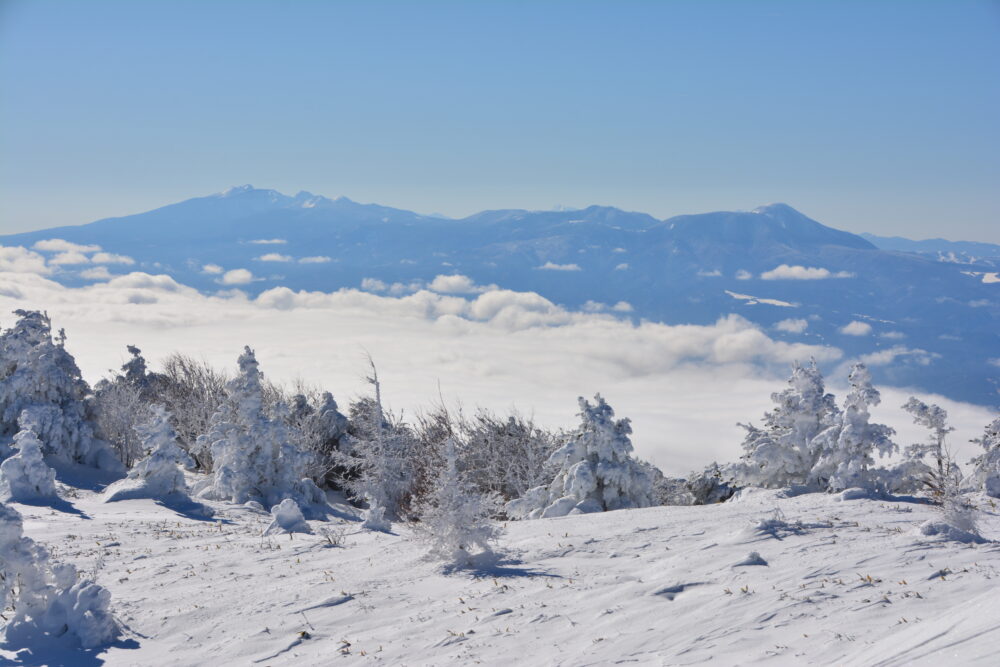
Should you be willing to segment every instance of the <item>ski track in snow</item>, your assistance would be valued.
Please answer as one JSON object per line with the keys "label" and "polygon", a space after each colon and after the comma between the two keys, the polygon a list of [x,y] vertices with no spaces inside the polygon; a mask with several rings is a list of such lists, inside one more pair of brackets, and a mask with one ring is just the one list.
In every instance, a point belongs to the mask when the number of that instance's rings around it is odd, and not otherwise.
{"label": "ski track in snow", "polygon": [[[704,507],[664,507],[508,523],[499,548],[508,558],[493,570],[444,573],[405,524],[394,524],[393,534],[366,532],[350,521],[310,522],[316,534],[262,537],[271,516],[218,502],[214,520],[188,518],[146,499],[104,504],[92,492],[71,490],[63,495],[90,519],[40,506],[13,504],[25,517],[25,534],[49,547],[55,558],[75,564],[113,592],[113,609],[126,628],[126,642],[89,655],[87,664],[130,665],[518,664],[522,665],[695,664],[993,665],[1000,646],[1000,620],[997,616],[1000,544],[966,545],[919,536],[913,529],[937,511],[924,504],[862,499],[841,502],[823,493],[784,498],[777,492],[755,492],[736,502]],[[1000,540],[1000,515],[983,500],[982,534]],[[321,530],[344,530],[343,546],[332,546]],[[774,517],[778,506],[783,516],[760,529],[757,523]]]}

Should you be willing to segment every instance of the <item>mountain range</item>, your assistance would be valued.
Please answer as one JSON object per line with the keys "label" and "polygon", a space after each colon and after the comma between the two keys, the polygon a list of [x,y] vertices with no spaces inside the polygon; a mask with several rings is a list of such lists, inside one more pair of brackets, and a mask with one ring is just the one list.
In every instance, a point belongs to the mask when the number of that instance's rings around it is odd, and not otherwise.
{"label": "mountain range", "polygon": [[[559,211],[490,210],[456,220],[303,192],[291,197],[273,190],[243,186],[134,215],[0,237],[0,245],[33,247],[52,256],[59,248],[37,242],[53,238],[84,245],[100,245],[110,273],[138,270],[164,274],[204,291],[239,288],[253,295],[280,285],[295,289],[331,291],[345,286],[400,294],[431,282],[436,276],[460,274],[479,284],[535,292],[564,306],[665,323],[709,323],[733,311],[762,326],[774,339],[834,345],[851,357],[865,357],[881,382],[915,387],[978,404],[997,405],[1000,368],[1000,246],[937,240],[919,242],[851,233],[830,228],[783,204],[771,204],[746,212],[717,212],[658,219],[650,215],[601,206]],[[67,258],[53,278],[68,285],[86,284],[98,278],[92,262],[75,265]]]}

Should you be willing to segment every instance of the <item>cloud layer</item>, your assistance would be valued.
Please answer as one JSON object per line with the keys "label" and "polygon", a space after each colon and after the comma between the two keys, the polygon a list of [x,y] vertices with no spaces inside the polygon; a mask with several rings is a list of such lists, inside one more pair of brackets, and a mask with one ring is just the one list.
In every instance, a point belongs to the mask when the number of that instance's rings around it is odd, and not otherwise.
{"label": "cloud layer", "polygon": [[[710,325],[635,324],[613,313],[627,309],[615,306],[592,313],[569,311],[536,294],[478,286],[463,276],[441,276],[424,289],[397,297],[351,289],[327,293],[274,288],[252,300],[238,290],[209,297],[166,277],[135,272],[82,288],[66,288],[35,273],[0,274],[0,327],[12,325],[14,308],[45,309],[69,335],[68,347],[91,383],[124,361],[126,343],[140,346],[153,366],[176,350],[231,370],[243,344],[255,346],[265,374],[285,383],[298,378],[328,388],[343,403],[364,392],[365,353],[377,361],[389,405],[410,415],[436,401],[439,385],[447,402],[505,410],[515,406],[549,427],[573,427],[577,396],[601,392],[621,416],[632,417],[637,452],[672,473],[683,473],[716,459],[733,461],[738,455],[742,432],[734,423],[758,419],[770,405],[769,394],[781,388],[790,362],[814,356],[820,361],[835,362],[842,356],[836,348],[777,341],[739,315],[729,315]],[[959,445],[977,434],[989,419],[986,410],[936,399],[961,417],[969,428],[952,438]],[[895,425],[907,420],[898,407],[906,395],[888,390],[884,419]]]}

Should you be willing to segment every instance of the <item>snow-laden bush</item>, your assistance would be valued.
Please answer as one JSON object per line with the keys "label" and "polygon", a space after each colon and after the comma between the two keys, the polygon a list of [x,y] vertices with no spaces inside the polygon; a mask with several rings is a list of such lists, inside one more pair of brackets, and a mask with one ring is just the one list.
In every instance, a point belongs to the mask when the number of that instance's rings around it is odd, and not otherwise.
{"label": "snow-laden bush", "polygon": [[26,502],[59,500],[55,483],[55,471],[45,463],[42,452],[42,445],[33,431],[28,428],[17,433],[14,437],[17,453],[0,464],[0,498],[6,501]]}
{"label": "snow-laden bush", "polygon": [[505,510],[509,516],[520,518],[545,518],[573,514],[652,506],[654,502],[654,475],[650,465],[632,458],[631,425],[627,418],[615,420],[613,410],[598,393],[593,404],[579,397],[581,423],[577,430],[568,435],[567,441],[551,455],[550,462],[557,471],[555,478],[548,485],[532,488],[522,498],[506,503]]}
{"label": "snow-laden bush", "polygon": [[324,493],[306,476],[312,458],[294,446],[288,426],[280,419],[269,418],[264,414],[261,374],[253,351],[247,346],[238,360],[239,375],[227,384],[228,399],[212,417],[208,432],[198,438],[198,446],[210,449],[214,468],[214,475],[210,485],[201,492],[203,497],[242,504],[254,499],[269,508],[290,497],[309,512],[325,504]]}
{"label": "snow-laden bush", "polygon": [[973,466],[972,479],[976,486],[981,489],[988,495],[995,498],[1000,498],[1000,418],[996,418],[986,426],[983,436],[971,441],[982,446],[984,452],[970,462]]}
{"label": "snow-laden bush", "polygon": [[7,612],[3,617],[2,635],[13,646],[19,646],[19,639],[40,632],[56,637],[72,638],[85,648],[92,648],[109,643],[119,636],[120,630],[110,611],[110,593],[103,587],[85,579],[79,579],[74,565],[50,563],[48,551],[24,535],[20,513],[0,503],[0,603]]}
{"label": "snow-laden bush", "polygon": [[113,473],[124,474],[124,468],[107,444],[95,436],[92,409],[89,400],[90,388],[83,379],[74,359],[65,348],[65,334],[61,331],[57,340],[52,339],[50,319],[42,312],[19,310],[14,312],[20,318],[14,326],[0,334],[0,439],[12,437],[22,427],[18,424],[26,410],[33,430],[43,444],[43,452],[50,460],[98,467]]}
{"label": "snow-laden bush", "polygon": [[172,416],[172,422],[182,445],[196,461],[199,469],[207,472],[212,470],[211,452],[208,446],[198,448],[198,438],[209,431],[214,416],[219,412],[227,398],[226,388],[230,378],[224,373],[203,362],[184,355],[175,353],[166,358],[163,364],[162,380],[155,400],[163,403]]}
{"label": "snow-laden bush", "polygon": [[420,521],[416,526],[417,533],[431,545],[431,555],[459,567],[467,567],[494,555],[491,544],[499,537],[500,529],[492,518],[500,509],[499,497],[495,494],[483,494],[463,478],[458,466],[458,456],[455,439],[449,437],[444,444],[444,463],[433,481],[431,491],[423,498],[418,507]]}
{"label": "snow-laden bush", "polygon": [[146,454],[129,472],[127,477],[110,485],[104,492],[104,502],[111,502],[136,498],[168,499],[188,499],[188,490],[184,475],[179,466],[194,467],[194,461],[178,446],[176,435],[170,423],[170,416],[162,405],[153,405],[148,408],[146,421],[136,424],[135,428],[141,447]]}
{"label": "snow-laden bush", "polygon": [[796,362],[793,366],[788,388],[771,396],[776,406],[773,410],[765,413],[762,428],[740,424],[748,431],[742,446],[745,452],[740,463],[732,468],[738,485],[768,488],[781,488],[797,485],[807,485],[812,481],[811,474],[821,454],[816,438],[823,430],[835,425],[840,415],[832,394],[825,393],[823,378],[813,359],[808,366],[802,366]]}
{"label": "snow-laden bush", "polygon": [[311,533],[312,531],[305,519],[298,504],[290,498],[286,498],[278,504],[271,508],[272,521],[264,531],[265,535],[285,534],[298,532],[303,533]]}
{"label": "snow-laden bush", "polygon": [[373,386],[374,396],[360,400],[351,406],[351,434],[339,458],[345,472],[340,482],[354,498],[365,503],[363,527],[371,530],[388,531],[391,527],[391,522],[399,518],[410,499],[416,478],[411,458],[414,454],[416,440],[407,426],[392,419],[383,408],[380,383],[376,367],[372,364],[372,375],[366,379]]}
{"label": "snow-laden bush", "polygon": [[876,450],[881,458],[890,455],[898,448],[891,438],[896,432],[888,426],[870,423],[869,406],[878,406],[881,400],[879,392],[872,386],[870,373],[863,363],[857,363],[852,366],[849,376],[851,389],[845,399],[843,411],[829,417],[833,423],[814,438],[812,448],[819,456],[809,475],[814,486],[835,492],[857,487],[871,489],[877,480],[870,472],[875,463],[873,456]]}
{"label": "snow-laden bush", "polygon": [[717,462],[713,462],[702,471],[691,475],[686,482],[685,486],[691,497],[691,505],[702,505],[720,503],[725,501],[732,497],[738,490],[732,480],[731,466],[720,466]]}
{"label": "snow-laden bush", "polygon": [[287,422],[297,437],[296,444],[301,450],[312,454],[313,463],[308,475],[316,479],[333,481],[339,461],[338,454],[341,449],[341,441],[347,439],[349,423],[347,417],[339,411],[339,406],[331,393],[324,391],[317,395],[313,393],[309,396],[303,393],[294,394],[291,399]]}

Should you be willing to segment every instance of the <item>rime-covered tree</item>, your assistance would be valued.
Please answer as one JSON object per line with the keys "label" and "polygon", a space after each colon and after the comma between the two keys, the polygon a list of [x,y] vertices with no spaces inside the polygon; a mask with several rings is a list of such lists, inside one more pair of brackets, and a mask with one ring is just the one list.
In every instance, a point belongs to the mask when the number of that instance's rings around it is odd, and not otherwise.
{"label": "rime-covered tree", "polygon": [[120,372],[97,383],[94,388],[94,402],[96,406],[96,424],[99,435],[113,446],[123,463],[130,468],[144,453],[135,426],[146,418],[148,405],[163,400],[160,396],[164,388],[165,376],[148,371],[146,360],[137,346],[126,345],[130,357],[121,367]]}
{"label": "rime-covered tree", "polygon": [[7,501],[26,502],[59,500],[55,482],[55,471],[45,463],[40,442],[33,431],[29,427],[17,433],[14,437],[17,453],[0,463],[0,498]]}
{"label": "rime-covered tree", "polygon": [[38,311],[17,310],[19,319],[13,327],[0,334],[0,439],[12,437],[20,428],[18,422],[27,410],[34,432],[42,443],[45,456],[51,460],[97,467],[115,473],[124,473],[123,466],[107,445],[95,435],[92,406],[89,401],[90,388],[83,379],[74,359],[65,348],[65,334],[61,331],[54,341],[48,316]]}
{"label": "rime-covered tree", "polygon": [[431,490],[418,505],[420,521],[416,526],[417,531],[431,546],[431,555],[447,561],[458,567],[473,565],[477,557],[493,555],[491,544],[499,537],[500,529],[492,518],[499,510],[500,504],[498,495],[479,493],[473,485],[464,479],[458,467],[458,454],[454,438],[447,438],[444,444],[444,464],[439,470],[433,481]]}
{"label": "rime-covered tree", "polygon": [[313,468],[311,476],[321,480],[332,477],[338,461],[337,454],[341,448],[341,441],[347,437],[349,424],[348,418],[339,411],[339,407],[331,392],[323,392],[318,396],[314,396],[313,400],[301,393],[292,396],[287,421],[298,438],[297,444],[299,448],[313,455]]}
{"label": "rime-covered tree", "polygon": [[134,426],[145,455],[129,472],[127,478],[114,483],[105,490],[104,497],[106,502],[139,498],[170,499],[187,499],[188,488],[182,471],[179,466],[194,467],[194,462],[178,444],[176,435],[170,423],[170,416],[162,405],[154,404],[148,408],[145,420]]}
{"label": "rime-covered tree", "polygon": [[988,495],[995,498],[1000,498],[1000,418],[996,418],[986,426],[983,436],[971,441],[982,446],[984,452],[970,462],[973,466],[972,481]]}
{"label": "rime-covered tree", "polygon": [[573,514],[652,506],[654,502],[654,475],[650,465],[632,458],[633,447],[629,435],[632,431],[629,419],[614,419],[614,411],[598,393],[593,404],[579,397],[581,424],[550,457],[550,462],[557,471],[554,479],[548,485],[532,488],[522,498],[506,503],[505,510],[511,517],[544,518]]}
{"label": "rime-covered tree", "polygon": [[51,563],[47,550],[23,535],[21,515],[12,508],[0,503],[0,606],[9,611],[1,617],[3,639],[11,645],[19,647],[21,637],[40,631],[55,637],[66,637],[76,641],[86,649],[108,644],[120,635],[120,629],[110,610],[111,595],[104,587],[79,577],[74,565]]}
{"label": "rime-covered tree", "polygon": [[926,442],[908,445],[904,451],[904,461],[895,471],[900,480],[894,485],[899,489],[914,490],[923,486],[939,502],[944,495],[946,487],[949,483],[949,478],[959,473],[958,468],[951,462],[945,449],[945,437],[955,429],[947,424],[948,415],[946,410],[934,404],[928,405],[913,396],[901,407],[912,415],[914,423],[928,429],[929,437]]}
{"label": "rime-covered tree", "polygon": [[409,461],[415,447],[415,437],[406,425],[393,419],[383,408],[381,385],[375,365],[369,360],[373,374],[365,379],[373,386],[373,396],[362,399],[351,405],[351,431],[345,451],[341,453],[340,460],[346,472],[342,479],[342,484],[354,498],[366,504],[363,526],[372,530],[390,530],[392,520],[398,519],[409,501],[415,479],[414,470]]}
{"label": "rime-covered tree", "polygon": [[276,411],[279,418],[270,418],[264,414],[262,379],[254,352],[247,346],[238,360],[239,374],[227,384],[228,398],[212,418],[208,432],[198,438],[198,446],[210,449],[214,467],[214,476],[210,486],[202,492],[205,497],[239,503],[257,501],[269,508],[279,503],[285,498],[291,498],[308,511],[326,503],[323,493],[306,475],[312,458],[292,444],[295,438],[281,418],[279,405]]}
{"label": "rime-covered tree", "polygon": [[879,392],[872,385],[870,371],[860,362],[852,366],[849,376],[851,389],[845,399],[843,410],[832,417],[833,423],[814,438],[812,448],[820,455],[811,472],[811,479],[816,486],[832,491],[839,491],[852,487],[870,488],[874,482],[871,470],[875,462],[873,455],[876,451],[882,457],[892,454],[898,447],[890,439],[896,432],[886,425],[870,423],[869,407],[878,405],[881,400]]}
{"label": "rime-covered tree", "polygon": [[813,359],[807,367],[795,363],[786,389],[771,396],[776,408],[765,413],[762,428],[741,424],[747,431],[743,444],[744,453],[741,463],[734,467],[737,482],[743,485],[777,488],[809,484],[810,475],[822,452],[815,441],[817,435],[837,422],[839,414],[833,395],[825,392],[823,378]]}

